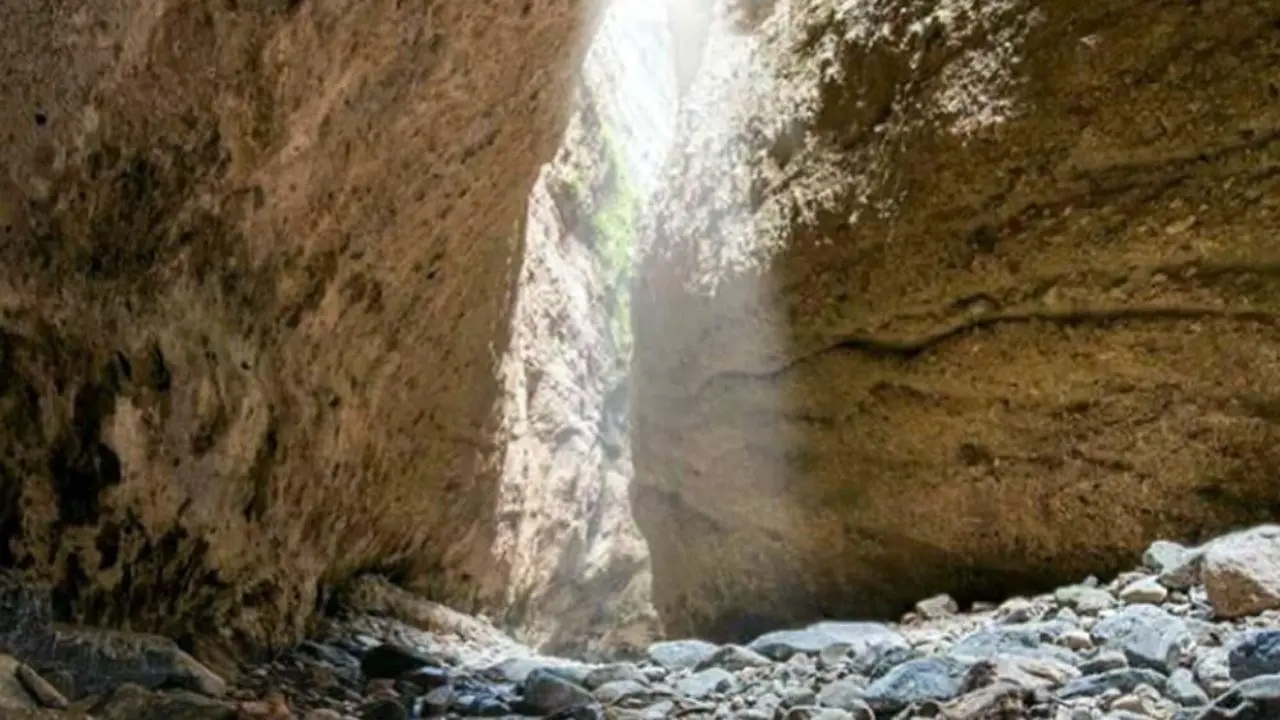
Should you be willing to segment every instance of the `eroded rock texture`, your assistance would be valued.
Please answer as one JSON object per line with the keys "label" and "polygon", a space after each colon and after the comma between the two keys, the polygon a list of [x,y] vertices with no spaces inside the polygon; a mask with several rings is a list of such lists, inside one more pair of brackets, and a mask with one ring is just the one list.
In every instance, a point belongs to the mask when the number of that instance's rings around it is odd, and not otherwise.
{"label": "eroded rock texture", "polygon": [[630,304],[631,254],[638,215],[670,136],[676,94],[668,31],[662,14],[644,0],[627,0],[610,6],[587,56],[574,102],[575,112],[559,152],[541,174],[531,196],[525,259],[521,272],[511,347],[504,361],[506,438],[499,553],[512,569],[504,620],[522,640],[545,651],[585,657],[637,654],[661,631],[650,598],[648,552],[632,519],[628,494],[632,473],[627,422],[628,376],[631,348]]}
{"label": "eroded rock texture", "polygon": [[59,614],[76,620],[137,625],[178,636],[272,645],[294,637],[322,595],[319,589],[361,570],[380,569],[441,600],[467,608],[498,596],[502,579],[491,562],[498,470],[494,456],[496,365],[505,345],[527,190],[560,139],[588,12],[578,0],[375,2],[254,0],[42,2],[19,0],[0,7],[6,39],[0,52],[0,230],[0,560],[54,580]]}
{"label": "eroded rock texture", "polygon": [[677,139],[677,157],[648,238],[650,250],[635,291],[636,359],[633,378],[634,508],[653,555],[656,601],[670,633],[727,637],[822,615],[887,615],[939,590],[972,599],[1117,569],[1156,536],[1195,537],[1275,514],[1280,322],[1280,4],[1274,0],[1141,3],[1125,1],[779,0],[749,38],[714,35]]}

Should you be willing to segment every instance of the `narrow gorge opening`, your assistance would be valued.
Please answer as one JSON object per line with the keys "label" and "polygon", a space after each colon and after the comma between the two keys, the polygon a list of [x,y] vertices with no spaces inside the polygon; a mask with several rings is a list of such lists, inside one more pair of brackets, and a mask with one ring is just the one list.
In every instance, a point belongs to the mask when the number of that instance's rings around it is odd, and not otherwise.
{"label": "narrow gorge opening", "polygon": [[637,651],[659,634],[658,618],[651,604],[648,552],[631,516],[628,490],[632,475],[628,415],[631,351],[631,284],[639,222],[670,145],[676,114],[679,58],[675,58],[673,24],[665,3],[618,0],[607,4],[575,83],[570,121],[557,156],[543,167],[530,196],[509,350],[502,362],[505,439],[499,552],[510,564],[505,621],[523,641],[549,652],[596,657]]}

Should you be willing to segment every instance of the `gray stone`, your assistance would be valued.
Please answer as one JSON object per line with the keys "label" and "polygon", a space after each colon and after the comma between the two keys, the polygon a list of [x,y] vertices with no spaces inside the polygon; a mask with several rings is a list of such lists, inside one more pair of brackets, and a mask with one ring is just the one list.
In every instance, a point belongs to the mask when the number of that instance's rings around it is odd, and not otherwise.
{"label": "gray stone", "polygon": [[[784,720],[874,720],[873,715],[869,714],[860,715],[841,709],[806,706],[790,708],[783,716]],[[869,708],[866,713],[870,713]]]}
{"label": "gray stone", "polygon": [[812,705],[817,702],[817,695],[810,687],[804,686],[793,686],[786,689],[781,700],[781,705],[785,707],[805,706]]}
{"label": "gray stone", "polygon": [[1086,675],[1094,675],[1128,667],[1129,663],[1124,653],[1118,650],[1102,650],[1090,658],[1081,662],[1078,666],[1082,673]]}
{"label": "gray stone", "polygon": [[718,667],[732,671],[739,671],[749,667],[759,667],[773,664],[772,660],[751,649],[738,645],[726,645],[719,648],[710,656],[697,664],[696,669],[700,670],[712,667]]}
{"label": "gray stone", "polygon": [[1038,657],[1023,655],[1003,655],[995,658],[992,662],[996,680],[1015,687],[1030,690],[1055,688],[1081,676],[1082,672],[1072,665],[1050,657]]}
{"label": "gray stone", "polygon": [[800,630],[785,630],[768,633],[754,640],[749,646],[752,650],[775,660],[784,661],[797,654],[816,656],[826,648],[836,644],[850,645],[848,653],[855,657],[867,654],[881,654],[894,648],[910,649],[910,643],[897,631],[881,623],[858,622],[821,622]]}
{"label": "gray stone", "polygon": [[1016,597],[1010,599],[999,605],[995,612],[996,621],[1006,624],[1019,624],[1028,622],[1038,618],[1042,609],[1036,603],[1026,598]]}
{"label": "gray stone", "polygon": [[1099,696],[1110,691],[1131,692],[1143,684],[1162,690],[1166,682],[1165,676],[1153,670],[1142,668],[1124,668],[1099,674],[1081,677],[1068,683],[1057,692],[1058,697],[1065,699]]}
{"label": "gray stone", "polygon": [[1080,661],[1078,655],[1069,649],[1053,644],[1057,639],[1073,628],[1068,624],[1055,621],[995,626],[968,635],[955,644],[950,652],[953,657],[972,659],[989,659],[1001,655],[1022,655],[1032,657],[1048,657],[1074,665]]}
{"label": "gray stone", "polygon": [[607,705],[619,704],[625,700],[636,698],[650,700],[654,695],[653,690],[647,686],[634,680],[623,679],[608,682],[600,685],[593,689],[592,693],[596,700]]}
{"label": "gray stone", "polygon": [[585,675],[582,684],[587,688],[593,690],[606,684],[622,681],[631,681],[644,684],[648,679],[640,668],[632,663],[615,663],[594,668]]}
{"label": "gray stone", "polygon": [[862,699],[877,713],[895,713],[914,703],[930,700],[948,700],[960,694],[969,664],[954,657],[934,657],[912,660],[896,667],[866,688]]}
{"label": "gray stone", "polygon": [[1280,675],[1264,675],[1240,682],[1220,697],[1207,709],[1196,720],[1275,720],[1280,717]]}
{"label": "gray stone", "polygon": [[822,649],[818,654],[819,667],[826,668],[832,668],[839,667],[842,662],[848,659],[853,649],[852,645],[845,643],[835,643]]}
{"label": "gray stone", "polygon": [[1124,608],[1111,617],[1099,621],[1093,629],[1092,634],[1096,642],[1104,646],[1122,651],[1132,666],[1154,669],[1167,674],[1180,664],[1182,656],[1193,644],[1192,635],[1183,620],[1154,605],[1133,605]]}
{"label": "gray stone", "polygon": [[671,701],[662,701],[646,709],[642,716],[643,720],[665,720],[673,716],[673,712],[675,709],[675,704]]}
{"label": "gray stone", "polygon": [[1203,648],[1197,656],[1193,666],[1193,672],[1199,684],[1211,698],[1216,698],[1229,690],[1236,683],[1231,677],[1228,658],[1229,650],[1224,647]]}
{"label": "gray stone", "polygon": [[1201,548],[1189,550],[1174,563],[1161,571],[1157,579],[1164,586],[1177,591],[1186,591],[1201,583],[1201,574],[1204,552]]}
{"label": "gray stone", "polygon": [[1162,573],[1171,568],[1175,567],[1185,560],[1190,551],[1184,546],[1178,543],[1164,540],[1157,540],[1151,544],[1143,554],[1142,562],[1144,567],[1157,574]]}
{"label": "gray stone", "polygon": [[535,670],[544,670],[552,672],[573,682],[581,684],[594,668],[574,661],[543,657],[519,657],[506,660],[491,666],[484,671],[485,675],[504,682],[523,684]]}
{"label": "gray stone", "polygon": [[735,676],[726,670],[716,667],[712,667],[700,671],[678,681],[675,687],[678,694],[695,699],[701,699],[715,693],[727,692],[735,687],[737,683]]}
{"label": "gray stone", "polygon": [[650,661],[669,670],[692,668],[698,665],[717,651],[718,646],[702,640],[693,639],[660,642],[650,645],[647,654]]}
{"label": "gray stone", "polygon": [[1263,675],[1280,674],[1280,630],[1260,630],[1245,633],[1234,639],[1228,647],[1228,666],[1231,678],[1236,682]]}
{"label": "gray stone", "polygon": [[546,668],[537,668],[528,673],[523,686],[523,700],[536,713],[550,714],[573,707],[592,704],[593,696],[584,688]]}
{"label": "gray stone", "polygon": [[432,717],[442,716],[446,714],[455,700],[454,688],[448,684],[433,689],[417,699],[415,703],[415,716]]}
{"label": "gray stone", "polygon": [[1208,704],[1211,700],[1201,687],[1197,684],[1191,670],[1184,668],[1178,668],[1170,675],[1166,684],[1165,692],[1166,696],[1183,707],[1194,707]]}
{"label": "gray stone", "polygon": [[817,701],[818,705],[852,711],[865,705],[861,698],[866,685],[864,679],[858,676],[852,676],[828,683],[817,693]]}

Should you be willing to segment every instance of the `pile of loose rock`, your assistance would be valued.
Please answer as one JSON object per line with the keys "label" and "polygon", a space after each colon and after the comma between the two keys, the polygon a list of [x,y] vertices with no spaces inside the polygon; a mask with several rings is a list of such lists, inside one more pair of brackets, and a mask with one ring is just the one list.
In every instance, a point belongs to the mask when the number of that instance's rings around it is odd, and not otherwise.
{"label": "pile of loose rock", "polygon": [[355,612],[329,622],[320,634],[263,665],[247,667],[230,686],[163,637],[55,627],[45,593],[8,577],[0,582],[0,668],[0,717],[21,720],[92,717],[107,720],[348,720],[402,720],[421,717],[478,717],[657,720],[665,718],[768,720],[879,720],[883,718],[961,720],[1044,718],[1051,720],[1280,720],[1280,527],[1264,526],[1225,536],[1195,549],[1158,541],[1146,552],[1142,568],[1103,584],[1092,578],[1049,594],[961,612],[947,595],[924,600],[901,623],[823,622],[806,628],[771,632],[745,645],[717,645],[698,640],[672,640],[651,645],[643,659],[601,665],[539,656],[472,617],[440,627],[441,611],[399,613],[399,618]]}

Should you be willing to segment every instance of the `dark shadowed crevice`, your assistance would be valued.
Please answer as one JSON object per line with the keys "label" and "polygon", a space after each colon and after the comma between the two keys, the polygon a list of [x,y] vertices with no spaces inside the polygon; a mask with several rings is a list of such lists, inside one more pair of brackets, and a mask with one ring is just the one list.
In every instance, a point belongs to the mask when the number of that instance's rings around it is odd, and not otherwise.
{"label": "dark shadowed crevice", "polygon": [[55,445],[50,458],[49,471],[57,498],[59,519],[68,526],[92,525],[98,521],[101,513],[101,496],[104,491],[122,481],[119,457],[100,439],[103,423],[114,408],[115,392],[108,387],[90,384],[81,388],[75,398],[71,425],[62,441]]}

